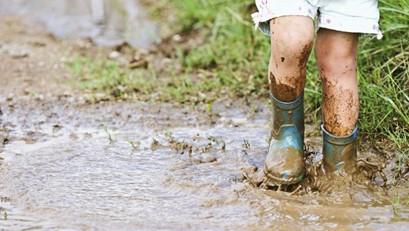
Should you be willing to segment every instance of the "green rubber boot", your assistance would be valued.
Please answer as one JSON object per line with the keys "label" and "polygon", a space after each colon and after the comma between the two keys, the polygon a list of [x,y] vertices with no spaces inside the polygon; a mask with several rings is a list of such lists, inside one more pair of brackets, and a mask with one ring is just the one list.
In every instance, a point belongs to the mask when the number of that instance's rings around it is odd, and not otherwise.
{"label": "green rubber boot", "polygon": [[273,103],[273,122],[272,139],[270,143],[269,150],[265,162],[264,172],[270,183],[276,185],[289,185],[297,183],[301,181],[305,174],[305,169],[303,149],[304,133],[304,110],[303,106],[304,102],[303,93],[298,98],[291,102],[281,102],[272,95],[271,96]]}
{"label": "green rubber boot", "polygon": [[353,131],[351,135],[347,136],[336,136],[329,133],[322,124],[321,128],[323,132],[323,159],[324,167],[326,171],[331,173],[333,172],[344,171],[351,174],[356,170],[357,146],[358,128],[356,127]]}

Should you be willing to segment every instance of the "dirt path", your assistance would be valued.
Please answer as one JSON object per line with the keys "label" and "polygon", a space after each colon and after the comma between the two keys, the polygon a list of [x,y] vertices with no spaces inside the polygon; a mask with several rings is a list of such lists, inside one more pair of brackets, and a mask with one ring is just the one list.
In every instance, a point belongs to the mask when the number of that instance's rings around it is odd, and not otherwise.
{"label": "dirt path", "polygon": [[57,40],[38,26],[32,25],[28,26],[24,26],[19,18],[13,17],[2,17],[0,25],[0,86],[1,96],[13,96],[36,95],[40,94],[46,96],[50,94],[55,96],[74,93],[66,83],[70,77],[69,73],[65,67],[65,64],[76,46],[74,43],[67,43]]}
{"label": "dirt path", "polygon": [[[409,208],[403,203],[408,190],[393,186],[393,161],[386,162],[381,176],[377,168],[376,151],[361,153],[361,158],[374,160],[375,165],[368,163],[361,166],[373,177],[367,183],[373,187],[359,185],[328,189],[321,193],[317,191],[326,185],[312,176],[310,184],[302,187],[295,195],[258,188],[257,180],[268,144],[269,127],[268,122],[271,115],[267,106],[256,102],[250,107],[240,100],[216,102],[210,113],[206,106],[186,107],[168,104],[149,104],[141,102],[105,102],[90,104],[82,99],[83,93],[70,87],[68,83],[72,78],[66,65],[70,58],[82,52],[96,52],[86,41],[65,42],[54,38],[36,27],[25,28],[17,18],[0,18],[0,100],[1,104],[0,159],[0,229],[10,230],[33,229],[59,230],[63,229],[78,230],[151,230],[155,229],[230,230],[313,229],[337,230],[342,229],[372,229],[405,230],[409,222]],[[320,137],[309,137],[306,142],[309,149],[311,162],[319,163]],[[389,188],[377,187],[388,184]]]}

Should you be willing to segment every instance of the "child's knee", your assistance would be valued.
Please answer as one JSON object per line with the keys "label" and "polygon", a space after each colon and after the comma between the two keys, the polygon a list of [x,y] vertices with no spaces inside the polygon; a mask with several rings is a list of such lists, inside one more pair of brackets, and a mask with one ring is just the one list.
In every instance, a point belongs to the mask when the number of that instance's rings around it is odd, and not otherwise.
{"label": "child's knee", "polygon": [[281,65],[286,65],[298,68],[304,68],[308,60],[313,44],[314,37],[313,32],[306,30],[293,30],[289,31],[284,31],[281,33],[275,33],[272,38],[272,42],[271,51],[273,55],[278,60]]}
{"label": "child's knee", "polygon": [[336,78],[342,77],[355,76],[350,74],[356,73],[356,49],[351,48],[337,47],[326,48],[324,44],[317,44],[316,51],[317,62],[318,66],[323,78],[338,77]]}

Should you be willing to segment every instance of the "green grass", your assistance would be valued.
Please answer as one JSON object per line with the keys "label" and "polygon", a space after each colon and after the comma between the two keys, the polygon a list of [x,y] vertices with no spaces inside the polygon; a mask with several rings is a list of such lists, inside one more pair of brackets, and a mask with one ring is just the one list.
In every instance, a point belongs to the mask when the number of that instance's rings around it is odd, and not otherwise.
{"label": "green grass", "polygon": [[[215,73],[214,81],[220,81],[222,86],[227,86],[236,96],[251,95],[265,95],[267,83],[266,76],[269,53],[269,44],[268,39],[258,31],[254,30],[249,15],[255,9],[251,1],[217,0],[180,1],[175,0],[171,2],[176,10],[181,31],[188,31],[194,29],[204,30],[206,38],[202,45],[180,57],[188,72],[194,72],[201,69],[209,70]],[[382,0],[380,4],[382,18],[381,23],[385,38],[379,41],[369,37],[361,37],[359,64],[360,95],[361,99],[360,124],[361,134],[373,139],[385,137],[394,142],[400,152],[409,156],[409,20],[409,1],[390,1]],[[318,78],[318,73],[315,63],[314,55],[311,55],[308,67],[308,78],[305,91],[306,95],[306,110],[313,119],[318,123],[321,97],[321,84]]]}
{"label": "green grass", "polygon": [[148,73],[136,72],[131,73],[129,70],[120,67],[120,65],[116,62],[103,59],[93,59],[85,57],[76,57],[71,64],[71,69],[75,76],[81,78],[75,84],[81,88],[90,90],[97,93],[105,93],[107,98],[126,99],[132,97],[136,93],[143,95],[152,93],[154,89],[154,78],[142,78],[143,73],[150,76]]}
{"label": "green grass", "polygon": [[[172,58],[182,66],[181,71],[170,67],[159,73],[152,68],[142,71],[127,70],[110,61],[98,62],[80,59],[73,63],[73,68],[78,75],[83,77],[82,85],[86,88],[105,92],[117,98],[155,94],[159,95],[158,100],[186,103],[211,102],[221,95],[235,97],[258,97],[266,100],[268,89],[266,76],[269,53],[269,39],[254,29],[249,15],[256,10],[252,1],[218,0],[192,0],[188,1],[170,0],[151,1],[151,10],[169,31],[186,35],[199,34],[203,42],[189,50],[177,44]],[[368,37],[361,37],[359,67],[360,95],[361,99],[360,126],[361,133],[370,140],[379,140],[386,138],[393,142],[402,155],[404,163],[409,155],[409,14],[409,1],[389,0],[381,0],[380,5],[384,37],[381,41]],[[309,118],[314,122],[319,123],[321,92],[321,87],[315,62],[314,55],[311,55],[308,67],[308,78],[305,91],[306,109]],[[169,10],[175,19],[167,22],[160,13],[164,9]]]}
{"label": "green grass", "polygon": [[97,59],[79,56],[74,58],[70,66],[72,73],[79,78],[74,80],[74,85],[82,89],[90,91],[91,100],[96,101],[116,99],[119,100],[136,99],[148,101],[155,101],[181,103],[211,103],[216,97],[216,92],[212,92],[212,89],[219,89],[223,86],[217,84],[213,79],[208,77],[208,73],[197,73],[193,79],[189,73],[172,73],[172,68],[168,69],[165,73],[168,77],[164,78],[159,78],[154,68],[132,70],[122,66],[115,61],[106,59]]}

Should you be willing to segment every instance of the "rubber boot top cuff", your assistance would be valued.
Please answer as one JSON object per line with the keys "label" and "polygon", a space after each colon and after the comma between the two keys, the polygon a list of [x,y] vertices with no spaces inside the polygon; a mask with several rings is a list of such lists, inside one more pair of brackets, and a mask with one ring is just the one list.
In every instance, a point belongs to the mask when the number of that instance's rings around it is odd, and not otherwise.
{"label": "rubber boot top cuff", "polygon": [[357,139],[358,135],[358,127],[355,127],[353,131],[350,135],[346,136],[336,136],[330,133],[325,129],[323,124],[321,125],[321,129],[323,132],[324,140],[325,140],[330,143],[338,145],[345,145],[351,143]]}
{"label": "rubber boot top cuff", "polygon": [[270,91],[270,96],[274,104],[279,108],[283,110],[292,110],[300,106],[300,104],[302,104],[304,100],[304,95],[303,93],[294,100],[295,101],[287,102],[281,101],[274,97],[274,96]]}

